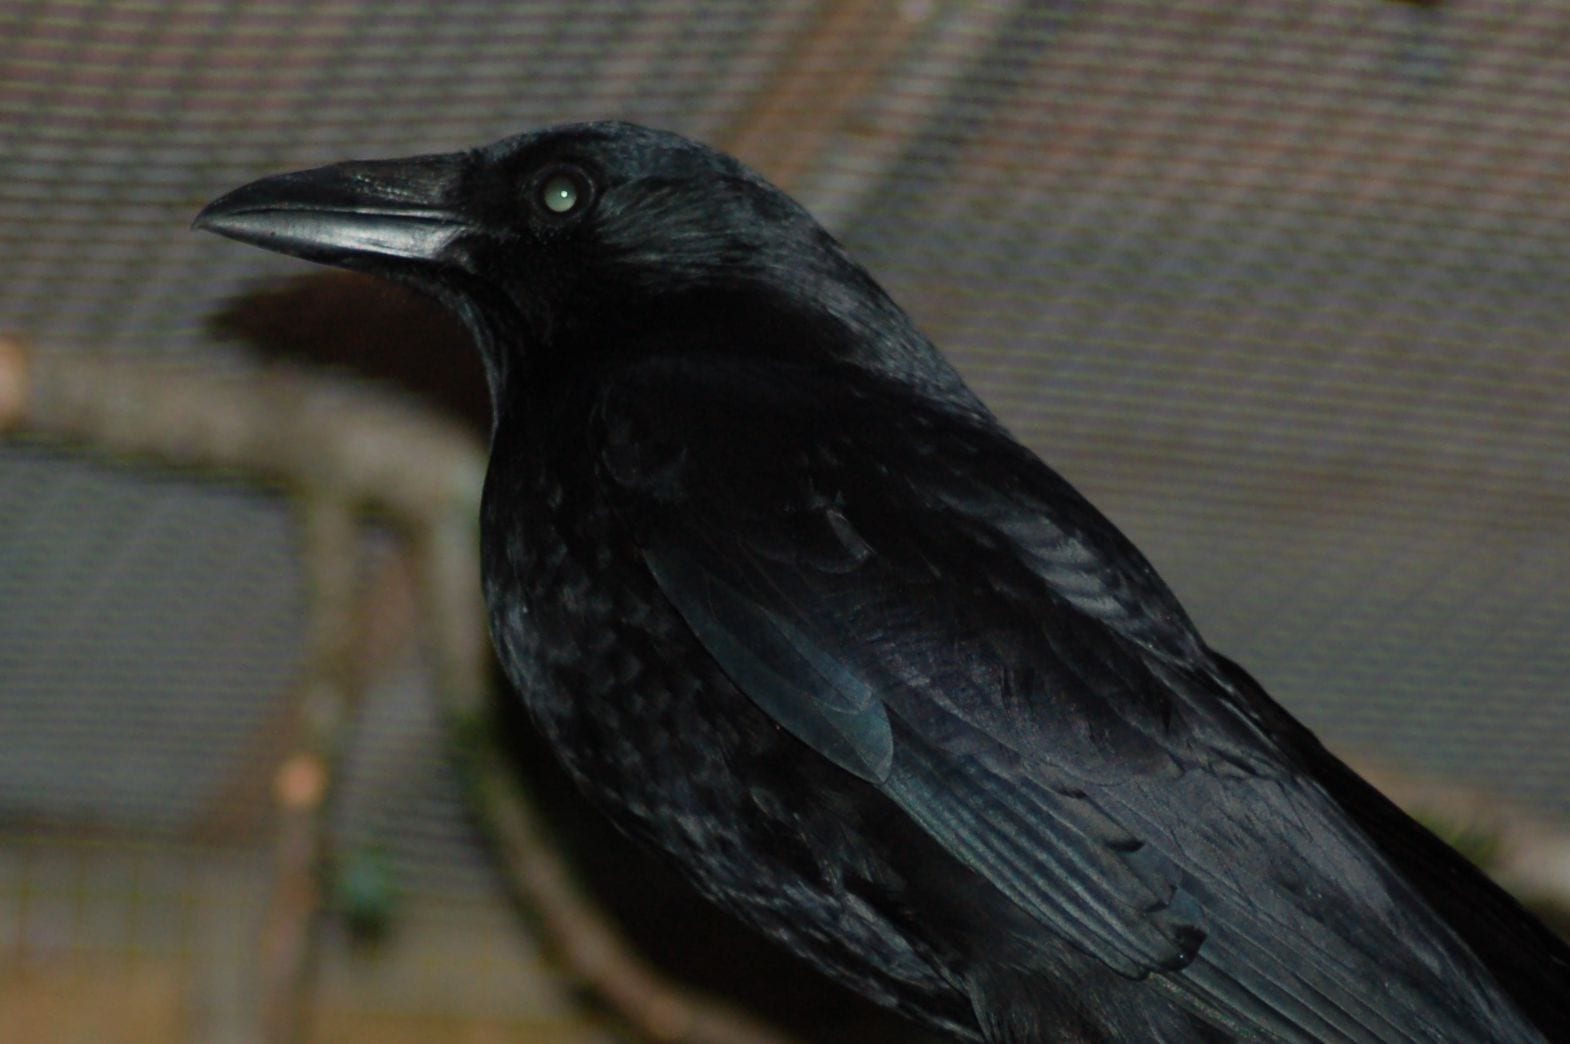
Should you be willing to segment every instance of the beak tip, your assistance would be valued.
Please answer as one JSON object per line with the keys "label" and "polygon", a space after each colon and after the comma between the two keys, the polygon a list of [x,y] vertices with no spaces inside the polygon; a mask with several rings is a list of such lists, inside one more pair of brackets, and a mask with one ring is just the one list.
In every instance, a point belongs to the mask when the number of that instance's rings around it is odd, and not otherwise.
{"label": "beak tip", "polygon": [[224,220],[234,208],[228,205],[236,192],[229,192],[206,203],[192,219],[189,226],[190,230],[198,230],[222,234],[224,230]]}

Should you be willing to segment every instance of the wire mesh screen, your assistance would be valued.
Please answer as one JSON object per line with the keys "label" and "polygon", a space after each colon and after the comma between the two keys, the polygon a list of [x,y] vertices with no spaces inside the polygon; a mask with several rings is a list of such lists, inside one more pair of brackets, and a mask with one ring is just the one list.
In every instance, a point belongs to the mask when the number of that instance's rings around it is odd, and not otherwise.
{"label": "wire mesh screen", "polygon": [[[1337,749],[1570,817],[1570,229],[1570,8],[1483,0],[1288,2],[612,2],[566,3],[171,2],[151,5],[41,0],[0,10],[0,330],[25,337],[39,358],[83,354],[172,361],[243,376],[261,364],[213,318],[307,270],[303,264],[186,231],[201,203],[252,177],[339,160],[460,149],[545,123],[616,117],[677,130],[732,151],[803,200],[891,290],[1014,430],[1100,505],[1152,558],[1208,636]],[[265,826],[281,698],[303,657],[297,521],[287,497],[16,440],[0,444],[0,825],[13,836],[128,834],[234,846]],[[440,730],[413,660],[373,686],[348,770],[342,830],[390,848],[412,892],[480,897],[495,889],[438,746]]]}

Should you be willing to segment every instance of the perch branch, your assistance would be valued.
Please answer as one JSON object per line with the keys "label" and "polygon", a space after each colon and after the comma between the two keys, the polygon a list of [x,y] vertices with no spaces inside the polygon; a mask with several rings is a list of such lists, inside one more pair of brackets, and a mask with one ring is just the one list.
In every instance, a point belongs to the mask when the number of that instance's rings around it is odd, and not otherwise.
{"label": "perch branch", "polygon": [[260,967],[262,1038],[268,1044],[285,1044],[306,1037],[322,907],[320,874],[329,860],[328,803],[359,691],[354,674],[355,567],[359,556],[358,525],[350,506],[335,497],[313,490],[301,496],[302,556],[309,595],[306,663],[297,687],[294,750],[277,770],[274,790],[280,816],[276,830],[274,888],[262,925]]}

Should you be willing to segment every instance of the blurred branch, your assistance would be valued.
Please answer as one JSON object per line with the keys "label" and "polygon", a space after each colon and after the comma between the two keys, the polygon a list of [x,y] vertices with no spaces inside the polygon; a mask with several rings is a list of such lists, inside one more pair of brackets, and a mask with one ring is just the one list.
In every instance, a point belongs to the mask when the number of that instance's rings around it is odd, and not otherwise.
{"label": "blurred branch", "polygon": [[369,509],[406,521],[477,504],[484,473],[483,448],[475,437],[423,410],[372,393],[363,387],[285,367],[220,374],[209,368],[75,352],[28,352],[18,340],[0,337],[0,432],[8,429],[88,445],[98,452],[237,476],[285,487],[292,492],[330,496],[357,512]]}
{"label": "blurred branch", "polygon": [[308,592],[307,656],[298,687],[294,750],[276,772],[275,795],[280,813],[275,844],[274,891],[262,925],[260,966],[262,1039],[269,1044],[282,1044],[305,1037],[319,936],[316,930],[322,910],[321,874],[329,859],[328,801],[359,690],[353,675],[356,564],[359,557],[358,524],[349,505],[317,489],[302,496],[302,556]]}
{"label": "blurred branch", "polygon": [[383,514],[409,537],[423,574],[423,621],[435,651],[440,692],[485,827],[496,843],[509,883],[525,907],[535,913],[574,977],[592,989],[639,1032],[650,1039],[708,1044],[785,1044],[786,1038],[744,1014],[667,982],[634,954],[622,935],[574,883],[565,862],[545,839],[538,815],[513,777],[488,725],[486,702],[490,666],[477,562],[476,517],[485,464],[484,445],[459,426],[358,386],[281,367],[227,375],[196,367],[74,353],[31,353],[17,340],[0,337],[0,432],[14,431],[91,446],[94,451],[268,482],[289,490],[303,508],[305,566],[312,599],[308,663],[300,682],[300,728],[293,753],[278,770],[275,788],[282,812],[277,851],[278,881],[262,937],[266,1040],[287,1040],[302,1030],[319,911],[326,803],[356,684],[352,664],[357,517],[370,510]]}

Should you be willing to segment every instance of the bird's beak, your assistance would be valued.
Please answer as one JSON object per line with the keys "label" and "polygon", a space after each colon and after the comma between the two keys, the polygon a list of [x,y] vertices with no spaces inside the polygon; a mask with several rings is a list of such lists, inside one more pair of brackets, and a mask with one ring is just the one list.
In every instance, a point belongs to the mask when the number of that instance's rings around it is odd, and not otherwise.
{"label": "bird's beak", "polygon": [[467,221],[454,205],[463,169],[463,155],[453,154],[380,161],[348,162],[257,180],[236,189],[205,206],[191,226],[254,245],[318,262],[349,267],[376,261],[433,261],[469,227]]}

